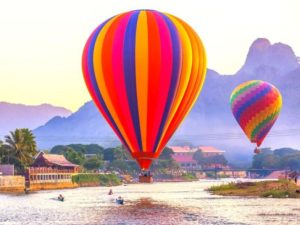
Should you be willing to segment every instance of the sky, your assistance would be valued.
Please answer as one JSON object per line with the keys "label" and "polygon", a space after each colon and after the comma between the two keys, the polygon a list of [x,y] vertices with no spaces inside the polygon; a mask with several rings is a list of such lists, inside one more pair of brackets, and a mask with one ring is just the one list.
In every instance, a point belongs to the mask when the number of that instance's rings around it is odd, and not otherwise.
{"label": "sky", "polygon": [[33,105],[48,103],[58,106],[62,106],[74,111],[91,99],[84,83],[81,68],[81,58],[83,48],[88,37],[95,27],[111,16],[124,12],[136,9],[153,9],[172,14],[178,16],[192,26],[204,43],[207,53],[208,67],[222,74],[234,74],[244,62],[250,45],[256,38],[263,37],[267,38],[273,43],[280,42],[290,45],[296,54],[300,57],[300,0],[253,0],[249,1],[231,0],[98,0],[17,0],[8,1],[0,0],[0,101]]}

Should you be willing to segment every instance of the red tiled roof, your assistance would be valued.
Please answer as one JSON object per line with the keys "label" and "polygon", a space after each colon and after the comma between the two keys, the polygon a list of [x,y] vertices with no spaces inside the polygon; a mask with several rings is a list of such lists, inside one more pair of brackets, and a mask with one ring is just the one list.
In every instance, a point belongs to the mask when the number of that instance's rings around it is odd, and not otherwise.
{"label": "red tiled roof", "polygon": [[212,153],[223,153],[226,151],[220,150],[219,149],[209,146],[199,146],[198,149],[200,149],[202,152],[207,153],[211,152]]}
{"label": "red tiled roof", "polygon": [[176,162],[181,163],[196,163],[196,161],[194,160],[192,155],[172,155],[172,157]]}
{"label": "red tiled roof", "polygon": [[67,160],[64,156],[65,155],[52,154],[48,154],[41,152],[40,152],[36,158],[41,157],[42,157],[50,163],[61,166],[72,167],[77,167],[78,165],[72,163]]}

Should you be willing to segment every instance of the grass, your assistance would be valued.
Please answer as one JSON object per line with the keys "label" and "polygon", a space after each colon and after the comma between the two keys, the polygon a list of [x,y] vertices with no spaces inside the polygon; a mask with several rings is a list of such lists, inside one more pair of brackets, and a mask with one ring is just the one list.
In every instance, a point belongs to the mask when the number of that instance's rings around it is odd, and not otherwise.
{"label": "grass", "polygon": [[280,180],[276,181],[266,181],[256,182],[230,183],[217,186],[213,186],[207,190],[214,194],[228,196],[256,196],[261,197],[284,198],[300,198],[300,194],[296,193],[297,187],[295,184],[286,180]]}
{"label": "grass", "polygon": [[73,176],[72,177],[72,182],[81,185],[89,184],[93,184],[101,186],[114,186],[121,185],[122,183],[119,177],[115,174],[77,174]]}
{"label": "grass", "polygon": [[184,173],[183,175],[182,173],[182,178],[187,181],[196,180],[197,180],[197,178],[195,174],[193,173]]}

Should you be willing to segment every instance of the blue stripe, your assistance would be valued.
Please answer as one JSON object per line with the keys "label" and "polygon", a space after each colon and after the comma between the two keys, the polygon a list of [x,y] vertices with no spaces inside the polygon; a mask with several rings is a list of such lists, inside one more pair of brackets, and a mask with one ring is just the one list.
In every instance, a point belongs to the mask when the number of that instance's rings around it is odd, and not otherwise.
{"label": "blue stripe", "polygon": [[136,88],[136,82],[135,59],[135,54],[136,34],[136,30],[137,22],[140,11],[135,11],[131,16],[128,22],[125,33],[124,38],[124,48],[123,52],[124,62],[124,72],[126,88],[127,98],[135,131],[136,136],[140,151],[143,151],[142,146],[142,142],[140,128],[139,117],[137,97]]}
{"label": "blue stripe", "polygon": [[[107,20],[97,28],[92,38],[89,46],[88,47],[88,52],[87,57],[88,57],[87,61],[88,65],[89,77],[91,81],[93,88],[93,90],[95,90],[97,98],[97,99],[103,108],[106,114],[114,128],[116,129],[117,133],[121,139],[125,146],[127,150],[129,150],[128,145],[123,137],[120,132],[108,109],[105,104],[104,100],[101,94],[98,86],[97,83],[95,75],[93,60],[94,49],[97,38],[100,32],[104,26],[111,18]],[[101,52],[97,54],[102,54]]]}
{"label": "blue stripe", "polygon": [[152,151],[153,151],[154,153],[157,148],[160,139],[168,117],[170,112],[171,106],[174,99],[178,84],[179,78],[179,72],[181,61],[181,56],[180,54],[181,50],[181,46],[177,29],[173,23],[166,15],[159,13],[163,18],[167,25],[169,29],[170,34],[172,43],[172,71],[170,87],[168,93],[167,99],[164,112],[162,118],[162,120],[160,124],[158,133],[156,137],[154,148]]}
{"label": "blue stripe", "polygon": [[235,116],[238,122],[239,121],[240,123],[240,119],[245,110],[246,110],[252,105],[258,101],[262,98],[269,93],[272,87],[270,86],[266,86],[266,88],[262,90],[257,94],[250,99],[242,105],[241,106],[237,111],[236,115]]}

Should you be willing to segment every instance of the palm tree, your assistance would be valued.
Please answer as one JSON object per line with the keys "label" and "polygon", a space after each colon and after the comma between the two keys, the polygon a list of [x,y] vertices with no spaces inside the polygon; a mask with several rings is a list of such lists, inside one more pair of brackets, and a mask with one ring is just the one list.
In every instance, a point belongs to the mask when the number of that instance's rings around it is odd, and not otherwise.
{"label": "palm tree", "polygon": [[14,131],[9,133],[11,134],[7,136],[5,136],[5,139],[6,145],[9,150],[9,154],[12,159],[23,168],[31,164],[34,156],[37,152],[37,149],[34,135],[32,133],[29,129],[23,128],[25,129],[17,129]]}

